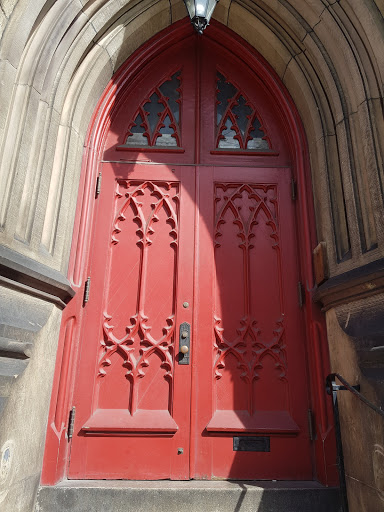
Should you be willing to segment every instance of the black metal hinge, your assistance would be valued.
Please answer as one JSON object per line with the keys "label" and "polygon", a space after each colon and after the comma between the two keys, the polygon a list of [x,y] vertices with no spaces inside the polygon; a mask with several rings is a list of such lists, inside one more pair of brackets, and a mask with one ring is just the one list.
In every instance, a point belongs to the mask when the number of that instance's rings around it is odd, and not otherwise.
{"label": "black metal hinge", "polygon": [[68,426],[67,435],[68,439],[70,439],[73,437],[74,427],[75,418],[76,408],[73,406],[69,414]]}
{"label": "black metal hinge", "polygon": [[308,409],[308,423],[309,437],[311,441],[315,441],[316,439],[316,431],[314,419],[314,415],[312,410],[310,409]]}
{"label": "black metal hinge", "polygon": [[297,184],[294,178],[292,178],[291,181],[291,196],[292,200],[296,200],[297,198]]}
{"label": "black metal hinge", "polygon": [[101,190],[102,172],[99,172],[96,182],[96,186],[95,195],[96,199],[99,195]]}
{"label": "black metal hinge", "polygon": [[298,292],[298,297],[299,307],[302,308],[305,303],[305,292],[303,284],[299,281],[297,286]]}
{"label": "black metal hinge", "polygon": [[91,279],[92,278],[88,277],[85,283],[84,292],[83,303],[85,304],[89,301],[90,289]]}

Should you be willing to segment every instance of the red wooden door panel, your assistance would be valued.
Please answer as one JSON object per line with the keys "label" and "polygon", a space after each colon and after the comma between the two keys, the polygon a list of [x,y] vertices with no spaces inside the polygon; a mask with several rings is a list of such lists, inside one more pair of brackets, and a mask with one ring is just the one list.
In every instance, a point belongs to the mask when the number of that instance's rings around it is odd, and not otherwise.
{"label": "red wooden door panel", "polygon": [[[199,232],[197,236],[199,265],[196,286],[195,323],[199,327],[195,337],[194,356],[196,361],[193,381],[196,391],[192,423],[196,436],[194,450],[195,464],[193,472],[195,478],[204,478],[267,479],[312,478],[310,444],[307,429],[307,392],[303,383],[306,379],[306,359],[303,340],[304,333],[297,295],[298,269],[293,209],[290,193],[291,172],[289,168],[218,168],[201,167],[199,171]],[[250,442],[252,450],[261,442],[269,443],[270,451],[234,451],[234,437],[239,437],[241,446]]]}
{"label": "red wooden door panel", "polygon": [[[165,166],[121,165],[103,164],[103,192],[100,197],[90,268],[92,296],[85,311],[83,335],[79,366],[80,370],[75,395],[77,435],[73,439],[72,453],[69,476],[73,478],[113,478],[146,479],[169,478],[184,479],[189,477],[189,426],[190,366],[177,364],[178,326],[175,321],[191,323],[192,308],[183,308],[183,302],[192,302],[193,263],[194,181],[194,168],[173,168],[174,172]],[[178,447],[183,447],[183,455],[178,455]]]}

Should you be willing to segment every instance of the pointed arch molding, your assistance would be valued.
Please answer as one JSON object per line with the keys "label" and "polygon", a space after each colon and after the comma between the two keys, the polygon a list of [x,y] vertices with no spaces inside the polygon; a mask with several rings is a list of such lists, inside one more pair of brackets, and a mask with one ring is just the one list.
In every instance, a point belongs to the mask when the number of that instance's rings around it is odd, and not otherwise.
{"label": "pointed arch molding", "polygon": [[[310,373],[313,377],[310,383],[314,409],[319,419],[319,435],[315,445],[317,465],[316,470],[319,480],[331,485],[335,483],[331,404],[325,394],[322,376],[328,367],[328,356],[324,323],[319,308],[310,301],[310,290],[313,286],[311,250],[316,241],[306,138],[297,109],[278,76],[264,59],[246,42],[220,23],[212,23],[204,37],[210,38],[213,44],[224,46],[226,55],[230,52],[234,58],[244,61],[252,72],[262,80],[278,105],[286,129],[290,155],[297,181],[300,197],[297,204],[300,221],[299,236],[302,249],[300,253],[303,278],[308,285],[306,310],[308,321],[307,330],[308,338],[315,351],[310,357]],[[167,50],[187,38],[196,37],[189,23],[183,20],[158,34],[127,59],[107,85],[92,116],[86,139],[76,218],[69,269],[69,279],[80,292],[87,277],[86,263],[89,252],[89,235],[92,223],[95,183],[104,149],[105,141],[115,113],[133,88],[139,72],[148,63],[153,61]],[[66,438],[66,420],[71,404],[71,393],[78,340],[79,325],[81,321],[83,293],[78,293],[64,310],[47,431],[46,454],[42,478],[43,484],[52,485],[65,476],[68,444]]]}

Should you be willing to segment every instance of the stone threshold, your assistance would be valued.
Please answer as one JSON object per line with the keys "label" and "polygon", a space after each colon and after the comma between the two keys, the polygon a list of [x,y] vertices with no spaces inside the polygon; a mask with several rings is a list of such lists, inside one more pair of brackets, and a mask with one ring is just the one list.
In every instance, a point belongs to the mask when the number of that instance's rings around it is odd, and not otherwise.
{"label": "stone threshold", "polygon": [[65,480],[55,485],[53,488],[96,488],[119,489],[194,489],[198,490],[203,489],[219,490],[245,488],[262,490],[266,490],[307,489],[330,489],[315,481],[300,481],[256,480],[252,481],[248,480],[241,481],[237,480],[187,480],[183,481],[171,480],[72,480]]}
{"label": "stone threshold", "polygon": [[335,488],[327,488],[314,481],[170,481],[156,481],[90,480],[86,481],[68,480],[51,487],[41,487],[39,493],[35,512],[182,512],[340,512],[339,490]]}

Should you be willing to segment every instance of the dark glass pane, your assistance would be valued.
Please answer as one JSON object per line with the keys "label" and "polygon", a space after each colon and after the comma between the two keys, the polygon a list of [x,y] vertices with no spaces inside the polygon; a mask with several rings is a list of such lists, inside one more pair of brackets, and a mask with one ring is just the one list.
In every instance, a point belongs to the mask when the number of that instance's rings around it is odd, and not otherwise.
{"label": "dark glass pane", "polygon": [[269,149],[269,145],[267,141],[263,139],[265,133],[261,129],[261,125],[257,117],[255,117],[252,124],[249,134],[251,138],[247,144],[247,149],[258,150],[265,150]]}
{"label": "dark glass pane", "polygon": [[132,133],[144,133],[145,131],[144,125],[143,124],[143,120],[140,114],[139,113],[134,122],[135,123],[131,130]]}
{"label": "dark glass pane", "polygon": [[250,131],[250,136],[253,138],[261,138],[265,136],[265,134],[261,129],[261,125],[259,120],[258,120],[256,116],[254,120],[253,119],[252,127]]}
{"label": "dark glass pane", "polygon": [[[223,149],[236,149],[264,151],[270,149],[269,143],[265,133],[262,129],[260,121],[257,119],[255,109],[243,93],[225,78],[221,73],[217,72],[217,93],[216,97],[217,103],[216,109],[218,129],[216,147]],[[223,128],[223,117],[225,121]]]}
{"label": "dark glass pane", "polygon": [[179,71],[172,75],[171,79],[163,83],[159,88],[161,92],[166,98],[168,102],[169,107],[174,117],[175,122],[178,124],[179,122],[179,103],[176,101],[180,99],[180,93],[178,89],[180,88],[180,79],[181,71]]}
{"label": "dark glass pane", "polygon": [[143,135],[145,131],[145,127],[143,125],[143,120],[140,114],[136,118],[134,124],[131,128],[131,135],[127,137],[126,144],[133,146],[148,146],[148,141],[147,137]]}
{"label": "dark glass pane", "polygon": [[139,111],[131,128],[125,144],[132,146],[180,146],[180,141],[179,124],[180,120],[181,80],[181,71],[177,71],[170,78],[154,88],[150,94],[149,99],[140,105]]}
{"label": "dark glass pane", "polygon": [[237,92],[237,89],[230,83],[226,79],[221,73],[217,72],[217,125],[219,125],[231,100]]}

